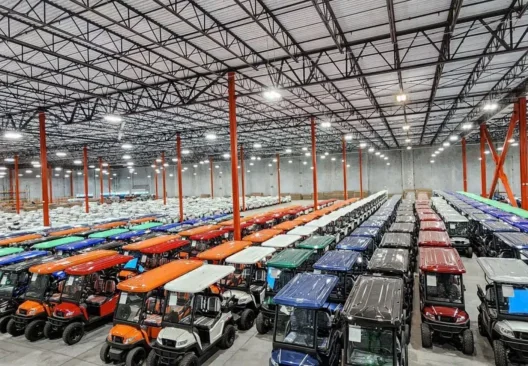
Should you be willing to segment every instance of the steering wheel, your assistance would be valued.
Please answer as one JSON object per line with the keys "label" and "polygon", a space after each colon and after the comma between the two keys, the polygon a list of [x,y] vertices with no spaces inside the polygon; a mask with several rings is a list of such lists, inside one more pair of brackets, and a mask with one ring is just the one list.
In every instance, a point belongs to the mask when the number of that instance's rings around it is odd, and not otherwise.
{"label": "steering wheel", "polygon": [[120,305],[118,309],[118,318],[123,319],[129,319],[129,318],[131,314],[131,307],[128,305]]}
{"label": "steering wheel", "polygon": [[390,349],[386,348],[380,348],[380,352],[383,356],[388,355],[390,356],[392,353],[392,351]]}

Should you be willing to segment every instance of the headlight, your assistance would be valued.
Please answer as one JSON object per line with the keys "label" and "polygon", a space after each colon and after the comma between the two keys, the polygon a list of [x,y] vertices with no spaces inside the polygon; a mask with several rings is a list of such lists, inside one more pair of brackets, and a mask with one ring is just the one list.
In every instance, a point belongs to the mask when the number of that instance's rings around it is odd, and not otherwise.
{"label": "headlight", "polygon": [[428,319],[431,320],[433,320],[434,322],[435,318],[434,314],[429,312],[425,312],[424,316]]}
{"label": "headlight", "polygon": [[32,316],[36,314],[36,309],[32,309],[28,311],[27,314],[28,316]]}
{"label": "headlight", "polygon": [[462,323],[466,321],[466,317],[464,315],[460,315],[456,320],[456,323]]}
{"label": "headlight", "polygon": [[497,330],[498,332],[503,335],[510,338],[515,338],[515,336],[512,329],[508,326],[504,324],[498,323],[496,324]]}
{"label": "headlight", "polygon": [[136,342],[137,338],[137,336],[131,336],[133,337],[126,338],[123,343],[126,344],[131,344]]}
{"label": "headlight", "polygon": [[181,347],[185,346],[188,342],[188,340],[180,340],[182,341],[178,341],[176,347]]}

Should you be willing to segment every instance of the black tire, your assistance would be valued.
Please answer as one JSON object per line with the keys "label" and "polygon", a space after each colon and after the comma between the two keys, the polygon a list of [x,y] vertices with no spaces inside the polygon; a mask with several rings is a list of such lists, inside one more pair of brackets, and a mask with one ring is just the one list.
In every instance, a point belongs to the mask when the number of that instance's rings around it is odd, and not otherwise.
{"label": "black tire", "polygon": [[7,333],[11,334],[14,337],[16,337],[21,335],[25,332],[22,330],[17,329],[14,319],[10,319],[7,324],[6,331],[7,329]]}
{"label": "black tire", "polygon": [[422,346],[425,348],[431,348],[432,346],[432,333],[430,327],[426,324],[422,323],[421,326],[421,330]]}
{"label": "black tire", "polygon": [[404,331],[406,342],[406,344],[409,344],[410,340],[410,328],[409,324],[405,324],[404,327]]}
{"label": "black tire", "polygon": [[111,362],[110,353],[111,347],[106,341],[102,346],[100,350],[100,357],[101,361],[107,364]]}
{"label": "black tire", "polygon": [[462,334],[462,349],[464,354],[468,355],[472,355],[474,352],[474,340],[472,331],[470,329],[466,329]]}
{"label": "black tire", "polygon": [[52,325],[48,322],[46,322],[43,332],[45,338],[50,339],[55,339],[59,337],[60,337],[60,333],[58,330],[54,330]]}
{"label": "black tire", "polygon": [[467,258],[472,258],[473,254],[473,250],[472,247],[468,247],[466,251],[466,254]]}
{"label": "black tire", "polygon": [[5,334],[7,331],[7,325],[9,321],[11,318],[11,316],[5,316],[1,318],[0,319],[0,334]]}
{"label": "black tire", "polygon": [[248,330],[252,328],[254,324],[255,320],[255,312],[251,309],[245,309],[241,314],[241,316],[239,320],[238,327],[239,330]]}
{"label": "black tire", "polygon": [[33,342],[38,340],[42,338],[44,335],[43,331],[46,324],[46,320],[38,319],[31,322],[26,326],[25,331],[25,336],[28,341]]}
{"label": "black tire", "polygon": [[147,356],[147,354],[146,350],[142,347],[135,347],[129,351],[126,357],[125,364],[127,366],[140,366],[144,364],[146,360]]}
{"label": "black tire", "polygon": [[236,330],[234,326],[230,324],[226,324],[224,329],[222,337],[218,345],[220,349],[229,349],[233,344],[235,340],[236,336]]}
{"label": "black tire", "polygon": [[342,355],[341,342],[338,340],[336,340],[336,344],[334,352],[335,354],[335,359],[333,365],[334,366],[339,366],[340,364],[341,359]]}
{"label": "black tire", "polygon": [[70,324],[64,329],[62,337],[64,342],[69,345],[73,345],[77,343],[81,340],[84,335],[84,331],[83,324],[79,322],[75,322]]}
{"label": "black tire", "polygon": [[509,362],[508,361],[508,354],[506,348],[501,340],[494,340],[493,343],[494,352],[495,364],[497,366],[508,366]]}
{"label": "black tire", "polygon": [[263,313],[259,313],[256,319],[256,328],[258,333],[261,334],[267,334],[270,328],[265,319]]}
{"label": "black tire", "polygon": [[482,318],[482,314],[480,313],[479,313],[478,318],[478,330],[480,335],[484,337],[487,337],[487,334],[485,329],[484,326]]}
{"label": "black tire", "polygon": [[181,366],[197,366],[199,365],[199,361],[197,357],[194,353],[188,353],[184,355],[184,356],[181,360],[178,365]]}
{"label": "black tire", "polygon": [[146,366],[157,366],[159,362],[159,359],[154,350],[152,349],[148,355],[146,361]]}

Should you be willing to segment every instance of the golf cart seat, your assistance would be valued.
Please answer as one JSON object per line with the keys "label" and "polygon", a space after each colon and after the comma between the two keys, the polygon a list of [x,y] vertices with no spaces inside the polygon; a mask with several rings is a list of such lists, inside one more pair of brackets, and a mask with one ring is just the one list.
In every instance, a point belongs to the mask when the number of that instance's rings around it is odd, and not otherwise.
{"label": "golf cart seat", "polygon": [[265,269],[257,269],[254,274],[252,283],[250,286],[250,291],[253,292],[260,292],[264,287],[266,283],[266,279],[267,273]]}
{"label": "golf cart seat", "polygon": [[104,291],[100,291],[100,292],[101,293],[88,296],[86,300],[86,304],[91,305],[99,306],[103,304],[108,298],[105,294],[111,294],[115,293],[116,284],[114,280],[109,280],[104,281]]}
{"label": "golf cart seat", "polygon": [[55,302],[55,303],[59,302],[60,298],[64,285],[64,281],[60,281],[58,284],[57,288],[57,292],[52,294],[49,299],[50,302]]}
{"label": "golf cart seat", "polygon": [[216,296],[206,297],[198,295],[195,303],[197,303],[198,307],[196,311],[196,318],[193,324],[198,328],[207,330],[211,329],[214,324],[217,317],[221,311],[221,301],[220,297]]}
{"label": "golf cart seat", "polygon": [[163,307],[163,300],[155,297],[149,297],[146,302],[146,309],[147,313],[144,321],[145,325],[154,326],[161,326],[162,318],[161,314],[161,310]]}

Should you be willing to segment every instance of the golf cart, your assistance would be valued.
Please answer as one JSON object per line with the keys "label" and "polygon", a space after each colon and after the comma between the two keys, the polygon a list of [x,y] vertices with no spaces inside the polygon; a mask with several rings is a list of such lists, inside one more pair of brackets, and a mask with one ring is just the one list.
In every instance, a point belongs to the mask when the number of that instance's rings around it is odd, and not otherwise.
{"label": "golf cart", "polygon": [[100,231],[96,232],[89,235],[88,234],[88,238],[102,238],[106,240],[109,240],[109,238],[115,235],[117,235],[128,232],[130,230],[123,228],[113,228],[108,230]]}
{"label": "golf cart", "polygon": [[225,242],[229,240],[230,234],[229,230],[225,228],[221,228],[189,236],[188,240],[191,240],[191,245],[193,249],[193,257],[199,252],[212,248]]}
{"label": "golf cart", "polygon": [[149,366],[160,365],[200,365],[205,358],[211,355],[216,346],[222,349],[228,349],[233,345],[236,335],[235,321],[231,311],[231,302],[224,300],[220,294],[211,291],[211,286],[217,284],[235,271],[235,267],[216,265],[202,265],[202,266],[166,284],[164,288],[167,292],[167,305],[163,308],[162,327],[145,363]]}
{"label": "golf cart", "polygon": [[0,277],[3,270],[3,267],[31,260],[37,258],[47,256],[50,254],[46,251],[26,251],[24,252],[17,253],[6,256],[0,257]]}
{"label": "golf cart", "polygon": [[450,239],[446,232],[432,231],[420,231],[418,239],[418,247],[452,247]]}
{"label": "golf cart", "polygon": [[146,358],[161,329],[163,306],[166,300],[163,285],[201,266],[203,262],[192,260],[176,260],[127,280],[119,283],[117,287],[121,292],[114,315],[113,327],[110,331],[106,341],[101,348],[100,357],[104,363],[117,362],[125,362],[125,366],[133,366],[140,365]]}
{"label": "golf cart", "polygon": [[24,249],[19,247],[6,247],[4,248],[0,248],[0,258],[13,255],[24,252]]}
{"label": "golf cart", "polygon": [[348,236],[343,239],[336,247],[337,250],[343,250],[350,251],[361,252],[363,257],[368,260],[372,255],[376,247],[374,241],[371,237],[363,237],[355,236],[357,237]]}
{"label": "golf cart", "polygon": [[420,224],[420,231],[447,231],[445,225],[443,221],[421,221]]}
{"label": "golf cart", "polygon": [[366,262],[363,258],[361,252],[349,251],[328,251],[313,265],[314,273],[321,274],[327,274],[336,276],[339,280],[329,296],[331,302],[341,303],[345,302],[358,276],[366,271]]}
{"label": "golf cart", "polygon": [[286,249],[273,256],[267,263],[267,283],[266,296],[261,305],[261,308],[256,320],[256,329],[261,334],[266,334],[273,326],[273,322],[275,311],[275,305],[273,298],[277,292],[285,286],[296,274],[310,270],[309,260],[313,253],[313,250],[301,249]]}
{"label": "golf cart", "polygon": [[205,251],[198,253],[197,254],[196,258],[210,264],[224,264],[225,259],[234,254],[239,252],[248,247],[251,246],[251,242],[247,241],[230,241],[214,247]]}
{"label": "golf cart", "polygon": [[[257,231],[258,227],[251,222],[249,221],[245,221],[247,222],[240,222],[241,237],[244,237],[253,233]],[[228,235],[228,239],[230,240],[234,240],[234,225],[230,225],[228,226],[224,226],[223,225],[222,230],[226,230],[229,234]]]}
{"label": "golf cart", "polygon": [[458,253],[455,248],[423,247],[419,250],[420,260],[420,273],[419,277],[420,283],[420,303],[422,315],[421,334],[423,348],[432,348],[434,337],[460,345],[464,354],[472,355],[474,351],[474,343],[473,334],[470,328],[469,314],[465,311],[464,296],[465,288],[463,284],[462,276],[466,271]]}
{"label": "golf cart", "polygon": [[299,226],[287,232],[286,235],[298,235],[302,237],[304,239],[306,239],[314,235],[316,235],[316,233],[318,229],[317,227],[309,226]]}
{"label": "golf cart", "polygon": [[500,232],[496,234],[495,232],[492,244],[493,250],[495,250],[498,258],[511,258],[520,259],[528,264],[528,234],[519,232]]}
{"label": "golf cart", "polygon": [[528,363],[528,338],[527,334],[528,314],[528,267],[523,261],[516,259],[494,258],[478,258],[477,261],[484,273],[487,283],[485,291],[478,285],[477,293],[481,303],[478,307],[478,327],[480,335],[488,337],[493,346],[495,357],[495,365],[500,366],[507,366],[513,362]]}
{"label": "golf cart", "polygon": [[290,231],[302,224],[300,221],[293,220],[291,221],[285,221],[272,227],[272,229],[279,230],[286,232]]}
{"label": "golf cart", "polygon": [[242,238],[242,240],[251,242],[254,244],[261,244],[266,241],[278,235],[282,234],[282,230],[270,229],[265,229],[253,233],[249,235]]}
{"label": "golf cart", "polygon": [[31,341],[37,340],[42,337],[45,324],[47,319],[52,313],[54,306],[58,303],[66,275],[65,276],[64,270],[72,266],[106,257],[116,255],[114,251],[94,251],[56,260],[34,266],[29,269],[31,273],[31,278],[25,296],[25,301],[18,308],[16,312],[11,318],[7,325],[7,332],[13,336],[17,336],[25,333],[26,338]]}
{"label": "golf cart", "polygon": [[116,307],[119,293],[116,288],[118,281],[117,275],[123,266],[134,257],[117,254],[111,256],[97,259],[70,267],[65,270],[67,276],[60,297],[59,303],[54,307],[52,315],[48,318],[43,330],[44,336],[51,339],[61,335],[65,344],[72,345],[78,343],[84,335],[86,328],[102,322],[112,316]]}
{"label": "golf cart", "polygon": [[292,248],[302,241],[303,241],[303,237],[298,235],[285,235],[281,234],[274,237],[262,243],[261,246],[264,247],[274,248],[277,252],[288,248]]}
{"label": "golf cart", "polygon": [[335,236],[327,235],[325,236],[313,236],[303,241],[299,242],[296,246],[296,248],[303,249],[311,250],[313,253],[310,260],[310,264],[314,263],[326,252],[331,249],[331,247],[335,242]]}
{"label": "golf cart", "polygon": [[390,227],[388,231],[390,233],[406,233],[411,235],[415,240],[417,232],[416,228],[416,224],[412,223],[408,223],[394,222]]}
{"label": "golf cart", "polygon": [[202,226],[194,227],[178,232],[178,234],[181,238],[185,239],[189,239],[192,235],[196,235],[208,232],[213,230],[217,230],[222,228],[218,225],[204,225]]}
{"label": "golf cart", "polygon": [[344,350],[343,365],[379,365],[408,366],[407,346],[408,342],[408,335],[403,306],[404,284],[402,278],[363,275],[359,277],[342,310]]}
{"label": "golf cart", "polygon": [[445,215],[443,219],[446,225],[448,235],[449,235],[451,240],[452,246],[460,252],[464,252],[468,258],[471,258],[473,253],[473,249],[471,245],[469,231],[469,223],[468,219],[461,215],[457,213],[450,215]]}
{"label": "golf cart", "polygon": [[480,230],[474,243],[476,245],[476,249],[477,255],[481,256],[492,257],[497,257],[499,248],[495,245],[499,243],[494,240],[495,236],[499,233],[512,233],[519,232],[519,230],[511,225],[507,224],[502,221],[491,221],[487,222],[482,222],[480,226]]}
{"label": "golf cart", "polygon": [[354,237],[369,237],[373,239],[375,245],[379,245],[378,244],[381,240],[382,235],[381,230],[380,228],[366,227],[362,227],[360,226],[352,232],[349,236]]}
{"label": "golf cart", "polygon": [[60,256],[67,256],[75,254],[75,253],[84,251],[90,248],[94,248],[100,245],[106,241],[101,238],[90,238],[79,241],[76,241],[71,243],[58,245],[54,249],[55,253]]}
{"label": "golf cart", "polygon": [[254,322],[260,311],[261,306],[265,299],[267,281],[266,268],[263,266],[275,251],[275,249],[270,247],[249,247],[239,252],[232,255],[225,260],[225,264],[235,266],[235,272],[220,282],[224,291],[222,295],[224,299],[234,302],[234,306],[231,310],[234,318],[239,330],[247,330],[253,327]]}
{"label": "golf cart", "polygon": [[0,239],[0,248],[8,247],[13,246],[17,246],[22,244],[25,242],[37,240],[43,238],[43,234],[33,233],[27,233],[27,234],[8,237],[6,238]]}
{"label": "golf cart", "polygon": [[342,338],[339,320],[339,311],[341,306],[330,309],[327,302],[338,280],[336,276],[308,273],[297,274],[274,298],[276,304],[274,337],[273,338],[273,349],[270,360],[270,365],[307,365],[336,366],[340,363]]}

